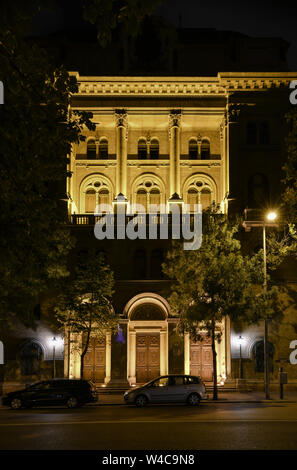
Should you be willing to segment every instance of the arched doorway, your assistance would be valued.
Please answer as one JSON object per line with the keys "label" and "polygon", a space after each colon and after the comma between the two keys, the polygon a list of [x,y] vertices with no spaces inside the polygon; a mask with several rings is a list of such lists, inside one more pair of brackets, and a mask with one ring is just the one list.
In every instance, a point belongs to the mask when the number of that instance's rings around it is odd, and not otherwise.
{"label": "arched doorway", "polygon": [[169,309],[167,302],[162,297],[155,294],[146,293],[135,297],[128,303],[125,310],[128,317],[128,347],[127,370],[128,380],[130,384],[141,383],[147,382],[155,377],[168,373],[168,324],[167,320]]}

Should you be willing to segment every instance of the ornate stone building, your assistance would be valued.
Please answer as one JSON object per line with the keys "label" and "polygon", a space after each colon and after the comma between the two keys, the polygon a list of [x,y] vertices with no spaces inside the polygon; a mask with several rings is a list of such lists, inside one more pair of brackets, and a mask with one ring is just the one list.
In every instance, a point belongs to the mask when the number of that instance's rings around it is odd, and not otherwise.
{"label": "ornate stone building", "polygon": [[[77,256],[83,256],[91,245],[103,252],[116,275],[116,291],[113,305],[120,318],[118,334],[112,337],[107,331],[105,339],[92,341],[85,360],[85,377],[103,384],[128,381],[132,384],[144,382],[157,375],[169,373],[189,373],[201,375],[207,381],[212,381],[212,362],[210,345],[207,340],[195,345],[188,336],[180,337],[175,330],[177,319],[171,315],[167,300],[171,283],[162,276],[161,263],[170,244],[169,240],[97,240],[94,235],[95,208],[98,203],[116,204],[119,194],[125,197],[128,212],[132,204],[164,204],[168,211],[169,203],[188,204],[191,212],[199,202],[204,209],[215,203],[222,213],[233,212],[241,213],[244,208],[277,206],[280,201],[280,172],[284,156],[285,122],[283,116],[289,104],[289,84],[297,75],[290,72],[271,72],[225,73],[212,77],[85,77],[73,72],[79,82],[79,91],[72,98],[72,108],[92,112],[96,128],[94,132],[85,132],[86,140],[73,148],[69,168],[72,174],[67,187],[69,219],[78,243]],[[232,357],[238,357],[238,345],[230,324],[227,320],[223,326],[223,340],[218,346],[218,376],[221,383],[232,375]],[[64,372],[66,376],[80,377],[79,350],[71,350],[69,338],[65,336]],[[242,348],[243,358],[252,359],[256,342],[264,336],[260,326],[246,334],[246,343]]]}

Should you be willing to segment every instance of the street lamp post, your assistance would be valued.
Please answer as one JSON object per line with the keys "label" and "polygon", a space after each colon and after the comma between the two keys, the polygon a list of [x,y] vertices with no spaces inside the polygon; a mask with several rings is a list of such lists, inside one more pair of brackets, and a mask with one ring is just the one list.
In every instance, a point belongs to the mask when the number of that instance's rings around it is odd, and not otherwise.
{"label": "street lamp post", "polygon": [[56,341],[57,341],[55,337],[54,336],[52,340],[53,348],[53,378],[57,377],[56,376],[56,372],[55,355],[55,349]]}
{"label": "street lamp post", "polygon": [[[276,226],[275,221],[277,217],[277,212],[271,211],[266,214],[267,223],[264,218],[264,222],[254,221],[244,221],[243,225],[247,231],[252,227],[263,226],[263,287],[265,294],[267,291],[267,270],[266,247],[266,226]],[[268,319],[265,314],[264,325],[264,376],[265,398],[270,400],[270,389],[269,360],[268,337]]]}

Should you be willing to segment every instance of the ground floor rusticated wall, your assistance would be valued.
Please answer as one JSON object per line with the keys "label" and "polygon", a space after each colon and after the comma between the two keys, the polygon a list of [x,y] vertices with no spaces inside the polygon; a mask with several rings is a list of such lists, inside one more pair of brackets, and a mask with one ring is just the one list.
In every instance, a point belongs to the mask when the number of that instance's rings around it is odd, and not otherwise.
{"label": "ground floor rusticated wall", "polygon": [[[207,382],[213,382],[213,372],[212,353],[210,340],[206,335],[202,342],[193,343],[188,334],[182,336],[177,330],[177,319],[170,316],[169,306],[164,297],[152,292],[147,292],[136,295],[126,303],[118,327],[118,332],[113,335],[106,331],[105,337],[92,338],[84,362],[84,377],[97,383],[107,384],[127,382],[131,385],[147,382],[157,376],[172,373],[200,375]],[[66,333],[65,338],[65,364],[64,371],[66,377],[80,378],[80,356],[82,345],[82,336]],[[222,326],[223,334],[222,340],[217,346],[218,380],[223,383],[231,370],[229,321],[225,320]]]}

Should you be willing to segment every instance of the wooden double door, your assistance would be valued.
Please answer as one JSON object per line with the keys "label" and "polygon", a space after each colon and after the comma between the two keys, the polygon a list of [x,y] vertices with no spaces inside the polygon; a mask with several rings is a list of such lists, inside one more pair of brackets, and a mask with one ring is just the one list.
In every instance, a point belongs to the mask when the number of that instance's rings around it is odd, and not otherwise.
{"label": "wooden double door", "polygon": [[105,377],[106,363],[106,344],[104,336],[103,338],[91,338],[90,342],[84,361],[84,378],[88,380],[92,380],[94,382],[100,383],[104,382]]}
{"label": "wooden double door", "polygon": [[209,382],[213,381],[213,370],[212,355],[211,342],[210,338],[205,337],[203,341],[199,342],[191,342],[190,347],[190,371],[191,375],[200,376],[204,381]]}
{"label": "wooden double door", "polygon": [[136,335],[136,383],[142,383],[147,382],[152,379],[160,375],[160,334],[152,334],[148,333],[142,334],[140,333]]}

